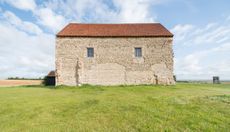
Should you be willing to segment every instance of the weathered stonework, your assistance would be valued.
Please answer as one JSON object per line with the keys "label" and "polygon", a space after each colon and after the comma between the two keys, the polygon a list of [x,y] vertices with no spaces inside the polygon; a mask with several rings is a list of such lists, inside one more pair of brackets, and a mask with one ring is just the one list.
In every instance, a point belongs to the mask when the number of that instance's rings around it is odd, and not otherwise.
{"label": "weathered stonework", "polygon": [[[173,73],[173,60],[172,41],[172,37],[57,37],[56,42],[56,71],[57,75],[56,84],[59,85],[79,85],[83,84],[104,85],[137,84],[163,84],[167,85],[174,84]],[[142,57],[140,58],[135,57],[134,52],[135,52],[134,47],[142,47]],[[94,47],[94,58],[88,58],[87,56],[87,47]]]}

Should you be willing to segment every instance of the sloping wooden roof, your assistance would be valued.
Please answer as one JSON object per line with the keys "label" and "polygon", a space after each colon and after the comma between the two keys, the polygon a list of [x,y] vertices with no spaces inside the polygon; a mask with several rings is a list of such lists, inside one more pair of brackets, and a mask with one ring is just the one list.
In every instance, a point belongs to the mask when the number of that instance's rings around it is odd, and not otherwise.
{"label": "sloping wooden roof", "polygon": [[55,77],[55,71],[50,71],[47,76],[50,77]]}
{"label": "sloping wooden roof", "polygon": [[70,23],[62,30],[55,36],[60,37],[173,37],[173,34],[167,30],[164,26],[159,23],[152,23],[132,24],[84,24],[74,23]]}

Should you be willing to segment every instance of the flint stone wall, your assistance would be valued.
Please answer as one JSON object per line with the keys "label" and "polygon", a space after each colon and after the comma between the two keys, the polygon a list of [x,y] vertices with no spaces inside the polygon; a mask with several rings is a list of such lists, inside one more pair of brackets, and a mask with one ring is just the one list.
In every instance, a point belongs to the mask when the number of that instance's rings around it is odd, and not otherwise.
{"label": "flint stone wall", "polygon": [[[57,37],[56,42],[56,71],[57,75],[56,84],[59,85],[70,85],[72,86],[84,84],[101,85],[118,85],[123,84],[128,85],[135,84],[133,85],[142,84],[163,84],[167,85],[174,84],[173,73],[173,61],[172,38],[168,37],[110,37],[112,38],[104,37]],[[87,56],[87,47],[94,47],[94,58],[88,58]],[[140,58],[135,57],[135,47],[142,47],[142,57]]]}

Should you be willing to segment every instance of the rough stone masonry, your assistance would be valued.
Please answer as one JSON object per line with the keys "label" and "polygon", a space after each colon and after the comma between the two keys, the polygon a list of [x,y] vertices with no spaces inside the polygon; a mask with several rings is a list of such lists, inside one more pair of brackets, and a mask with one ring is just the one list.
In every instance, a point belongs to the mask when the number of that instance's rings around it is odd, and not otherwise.
{"label": "rough stone masonry", "polygon": [[[102,85],[118,85],[125,84],[123,85],[154,84],[161,84],[168,85],[175,84],[173,76],[173,52],[172,48],[173,36],[169,31],[160,24],[72,24],[74,23],[68,25],[61,31],[57,34],[56,41],[56,85],[69,85],[74,86],[83,84]],[[90,53],[89,47],[91,49]]]}

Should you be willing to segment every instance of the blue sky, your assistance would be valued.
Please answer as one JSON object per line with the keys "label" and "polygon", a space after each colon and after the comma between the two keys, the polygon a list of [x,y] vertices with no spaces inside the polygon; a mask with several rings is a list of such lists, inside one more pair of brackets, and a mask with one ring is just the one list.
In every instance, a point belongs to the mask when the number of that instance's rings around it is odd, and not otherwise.
{"label": "blue sky", "polygon": [[175,64],[174,72],[178,79],[211,79],[212,76],[216,75],[223,79],[230,79],[230,1],[228,0],[45,0],[0,0],[0,53],[0,78],[15,77],[15,76],[24,77],[42,77],[49,71],[55,69],[55,51],[55,34],[70,22],[99,23],[129,23],[160,22],[170,30],[174,35],[174,44]]}

